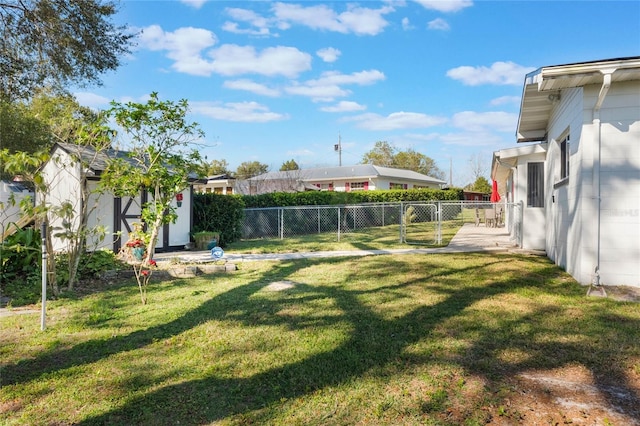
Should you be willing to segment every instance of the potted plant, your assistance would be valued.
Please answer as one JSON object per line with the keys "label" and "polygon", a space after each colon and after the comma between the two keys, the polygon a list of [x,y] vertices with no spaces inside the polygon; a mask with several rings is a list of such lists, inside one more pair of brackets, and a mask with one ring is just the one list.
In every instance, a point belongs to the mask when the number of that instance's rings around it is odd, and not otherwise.
{"label": "potted plant", "polygon": [[215,241],[214,246],[219,244],[220,240],[220,232],[214,231],[201,231],[193,233],[194,242],[195,242],[196,249],[200,250],[204,250],[209,249],[209,245]]}

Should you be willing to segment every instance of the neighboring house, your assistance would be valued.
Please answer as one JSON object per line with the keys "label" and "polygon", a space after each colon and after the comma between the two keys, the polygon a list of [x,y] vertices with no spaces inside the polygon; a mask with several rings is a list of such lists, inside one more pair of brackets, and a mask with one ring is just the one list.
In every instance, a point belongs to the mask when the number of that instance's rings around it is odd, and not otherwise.
{"label": "neighboring house", "polygon": [[20,182],[16,181],[8,181],[0,180],[0,236],[4,236],[5,232],[10,231],[10,224],[19,222],[21,218],[20,202],[28,196],[33,200],[33,193],[27,186]]}
{"label": "neighboring house", "polygon": [[368,163],[350,166],[317,168],[288,171],[272,172],[257,176],[248,180],[248,188],[244,187],[242,193],[257,194],[273,192],[297,192],[313,190],[351,192],[349,191],[404,189],[433,188],[438,189],[446,186],[446,181],[408,170],[376,166]]}
{"label": "neighboring house", "polygon": [[[87,209],[90,212],[88,226],[93,227],[99,225],[104,227],[107,233],[104,242],[93,239],[87,240],[87,249],[108,248],[116,252],[125,244],[135,222],[141,222],[141,206],[151,198],[145,190],[135,197],[117,197],[109,193],[99,194],[96,190],[102,172],[105,168],[110,157],[128,158],[126,152],[111,150],[101,153],[89,147],[60,143],[56,143],[51,151],[51,159],[43,166],[42,173],[46,183],[47,192],[37,194],[38,200],[44,199],[47,205],[57,207],[67,204],[73,209],[73,218],[68,225],[74,230],[78,229],[82,204],[81,188],[86,187],[90,193]],[[192,215],[191,210],[192,186],[182,192],[182,201],[175,200],[174,204],[178,217],[175,224],[166,225],[160,230],[156,250],[161,251],[182,248],[190,242]],[[53,236],[54,251],[65,251],[67,244],[63,239]],[[50,226],[59,230],[62,226],[62,220],[53,218]]]}
{"label": "neighboring house", "polygon": [[534,144],[494,152],[491,177],[499,183],[500,193],[505,194],[509,202],[522,202],[523,248],[544,249],[549,257],[582,284],[640,286],[640,56],[572,64],[543,67],[527,75],[525,80],[517,129],[517,142]]}
{"label": "neighboring house", "polygon": [[201,193],[213,193],[225,195],[229,195],[234,193],[234,188],[236,184],[236,179],[227,174],[222,174],[218,175],[209,176],[205,179],[200,180],[194,183],[194,191]]}
{"label": "neighboring house", "polygon": [[490,193],[486,193],[473,191],[465,191],[467,190],[463,191],[463,199],[466,201],[489,201],[490,199]]}

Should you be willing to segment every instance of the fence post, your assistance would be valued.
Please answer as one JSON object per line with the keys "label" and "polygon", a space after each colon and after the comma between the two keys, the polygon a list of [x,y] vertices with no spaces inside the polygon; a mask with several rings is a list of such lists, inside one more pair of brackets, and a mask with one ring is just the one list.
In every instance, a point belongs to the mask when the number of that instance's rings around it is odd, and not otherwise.
{"label": "fence post", "polygon": [[338,213],[337,216],[337,239],[339,243],[340,239],[341,233],[340,234],[341,228],[341,207],[339,206],[337,206]]}
{"label": "fence post", "polygon": [[441,200],[438,200],[437,205],[437,209],[436,214],[437,220],[436,241],[439,246],[442,242],[442,204]]}
{"label": "fence post", "polygon": [[399,237],[400,241],[398,242],[402,243],[405,242],[403,237],[404,235],[404,222],[403,218],[404,214],[404,208],[402,200],[399,205],[399,210],[400,208],[399,215]]}
{"label": "fence post", "polygon": [[278,219],[279,233],[280,239],[284,239],[284,209],[280,208],[279,210],[278,208]]}
{"label": "fence post", "polygon": [[524,231],[523,226],[524,204],[523,200],[520,200],[518,205],[519,209],[519,235],[518,244],[519,248],[523,248],[523,233]]}

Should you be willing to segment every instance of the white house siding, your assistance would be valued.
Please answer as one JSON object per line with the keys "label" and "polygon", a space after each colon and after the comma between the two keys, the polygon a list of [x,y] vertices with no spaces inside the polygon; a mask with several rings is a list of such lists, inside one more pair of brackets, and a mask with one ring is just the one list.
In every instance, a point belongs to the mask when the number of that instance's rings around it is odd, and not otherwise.
{"label": "white house siding", "polygon": [[169,246],[175,247],[187,245],[190,242],[191,216],[189,208],[192,202],[192,192],[187,188],[182,193],[183,195],[182,206],[178,207],[175,198],[171,205],[176,209],[178,216],[176,223],[170,225],[169,241]]}
{"label": "white house siding", "polygon": [[[562,91],[560,104],[553,110],[548,130],[549,144],[546,168],[546,186],[548,190],[546,208],[548,223],[546,238],[546,249],[548,256],[583,284],[594,282],[595,269],[598,264],[598,242],[600,246],[600,284],[640,286],[640,82],[626,82],[612,85],[601,108],[599,122],[593,118],[593,109],[601,86],[595,85]],[[555,188],[553,184],[559,181],[560,159],[559,142],[568,129],[570,136],[570,172],[568,182]],[[598,203],[598,137],[601,141],[600,160],[600,203]],[[600,208],[600,237],[598,240],[598,208]]]}
{"label": "white house siding", "polygon": [[[81,200],[79,196],[81,187],[80,169],[79,162],[75,161],[65,152],[61,150],[56,150],[53,154],[51,160],[47,162],[43,169],[43,174],[45,183],[47,190],[45,202],[48,207],[59,207],[68,202],[73,206],[73,218],[69,227],[74,230],[78,229],[80,220]],[[63,228],[63,220],[54,214],[49,214],[49,231],[54,235]],[[68,242],[60,238],[53,236],[52,241],[53,251],[66,251],[68,248]]]}
{"label": "white house siding", "polygon": [[[583,209],[585,208],[585,199],[590,200],[591,194],[584,194],[585,180],[590,187],[591,178],[584,175],[591,167],[584,167],[584,162],[582,158],[585,145],[581,140],[583,121],[583,88],[563,90],[560,100],[553,110],[550,118],[548,132],[548,144],[545,180],[546,191],[545,196],[545,213],[547,217],[547,227],[545,249],[549,257],[557,264],[573,274],[580,263],[583,256],[581,247],[584,247],[583,238],[587,237],[584,227]],[[570,138],[569,179],[563,184],[553,188],[560,180],[560,143],[567,134]]]}
{"label": "white house siding", "polygon": [[[605,284],[618,284],[640,286],[640,81],[613,84],[605,100],[600,113],[601,156],[600,179],[601,208],[600,259],[600,283]],[[590,97],[585,103],[593,104],[599,88],[595,87],[589,93]]]}
{"label": "white house siding", "polygon": [[87,224],[90,229],[100,226],[104,226],[107,232],[101,242],[96,236],[89,236],[87,240],[87,250],[102,249],[113,249],[113,238],[111,233],[113,229],[114,217],[114,203],[113,196],[109,193],[102,195],[97,192],[98,181],[92,180],[88,182],[90,191],[89,202],[89,215]]}

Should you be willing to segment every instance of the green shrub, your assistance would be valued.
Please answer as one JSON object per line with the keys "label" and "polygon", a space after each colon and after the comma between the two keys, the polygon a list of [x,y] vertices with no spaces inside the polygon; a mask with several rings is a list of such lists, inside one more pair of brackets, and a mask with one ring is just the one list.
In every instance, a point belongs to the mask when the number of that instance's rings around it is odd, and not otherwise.
{"label": "green shrub", "polygon": [[19,229],[18,231],[6,238],[4,242],[0,243],[0,294],[7,297],[11,298],[13,305],[22,305],[37,302],[39,298],[41,277],[41,241],[39,231],[32,228]]}
{"label": "green shrub", "polygon": [[[88,252],[82,255],[78,268],[77,275],[79,280],[84,280],[99,277],[101,273],[110,270],[119,270],[127,267],[115,256],[117,255],[110,250],[98,250],[93,252]],[[59,253],[55,255],[56,267],[56,280],[59,285],[66,285],[69,279],[68,266],[69,258],[67,253]]]}
{"label": "green shrub", "polygon": [[241,196],[233,195],[225,195],[210,193],[204,194],[195,194],[193,202],[193,230],[194,234],[201,231],[218,232],[219,236],[218,245],[222,247],[240,239],[245,205]]}

